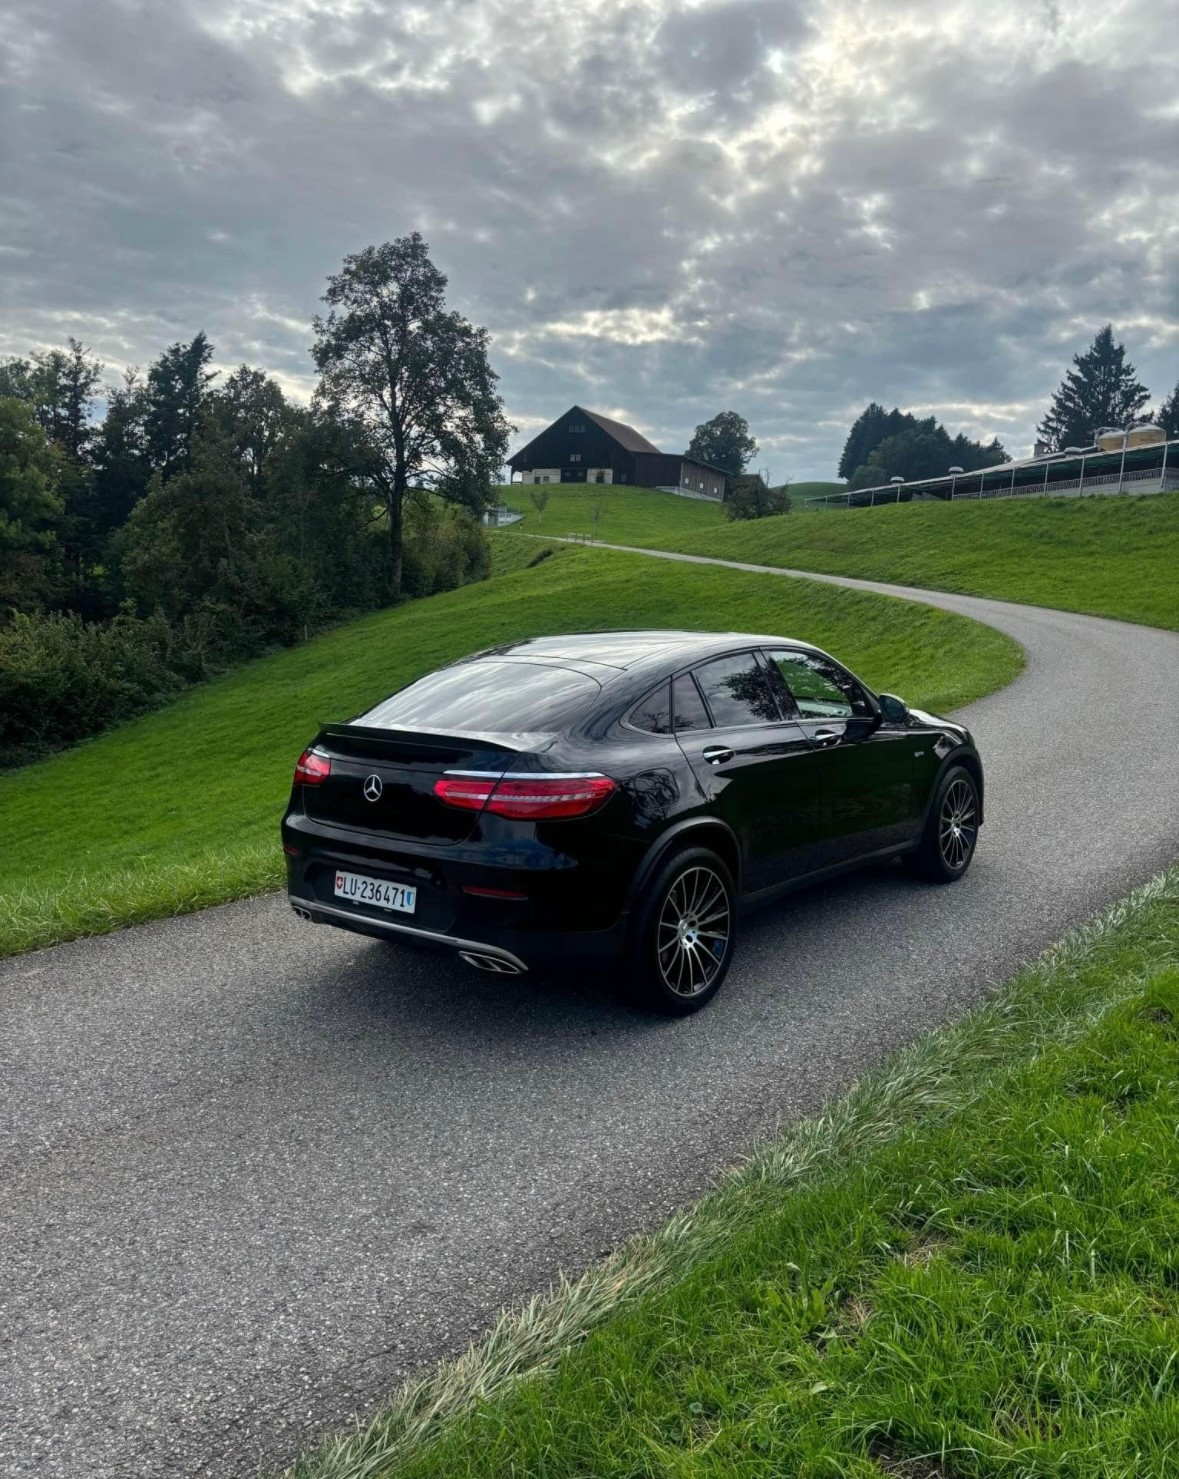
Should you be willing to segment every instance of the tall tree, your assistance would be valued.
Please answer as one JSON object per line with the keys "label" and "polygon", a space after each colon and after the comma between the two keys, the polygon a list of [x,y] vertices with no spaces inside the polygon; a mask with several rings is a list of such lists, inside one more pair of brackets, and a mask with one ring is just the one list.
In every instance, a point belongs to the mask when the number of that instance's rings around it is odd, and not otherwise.
{"label": "tall tree", "polygon": [[1149,399],[1149,391],[1137,379],[1134,367],[1127,362],[1124,344],[1114,342],[1112,325],[1108,324],[1098,332],[1089,350],[1073,357],[1074,369],[1067,372],[1038,430],[1051,449],[1059,451],[1070,445],[1089,445],[1101,427],[1127,428],[1140,417]]}
{"label": "tall tree", "polygon": [[493,478],[504,461],[511,431],[488,359],[489,334],[444,306],[447,279],[430,260],[426,242],[418,232],[346,257],[341,272],[330,277],[323,300],[330,312],[314,320],[313,356],[321,377],[316,402],[355,431],[364,455],[356,470],[376,489],[384,508],[391,596],[400,596],[404,507],[407,494],[416,483],[476,508],[491,503]]}
{"label": "tall tree", "polygon": [[9,605],[32,610],[48,597],[53,581],[58,526],[64,510],[57,491],[62,457],[50,443],[31,406],[15,397],[0,398],[0,606]]}
{"label": "tall tree", "polygon": [[136,366],[124,371],[123,383],[108,392],[107,412],[100,426],[92,455],[94,490],[94,520],[100,536],[105,537],[124,523],[134,506],[145,493],[151,472],[147,448],[145,389]]}
{"label": "tall tree", "polygon": [[732,476],[741,475],[758,451],[758,444],[751,434],[746,420],[736,412],[728,411],[718,414],[708,421],[697,426],[687,449],[686,455],[723,469]]}
{"label": "tall tree", "polygon": [[145,431],[148,454],[152,465],[165,479],[191,465],[193,441],[197,433],[208,388],[218,373],[208,368],[214,350],[202,330],[187,344],[177,342],[170,346],[148,370],[145,394]]}
{"label": "tall tree", "polygon": [[278,448],[290,418],[288,406],[280,386],[263,371],[243,364],[226,379],[222,387],[211,395],[211,409],[227,436],[255,493],[261,490],[269,460]]}
{"label": "tall tree", "polygon": [[103,365],[73,336],[67,339],[68,351],[54,350],[34,353],[30,359],[11,358],[0,365],[0,394],[16,397],[30,405],[49,439],[57,444],[74,462],[81,462],[89,449],[95,430],[90,413],[102,381]]}
{"label": "tall tree", "polygon": [[1178,382],[1168,398],[1162,402],[1159,411],[1154,420],[1164,431],[1168,439],[1179,438],[1179,384]]}

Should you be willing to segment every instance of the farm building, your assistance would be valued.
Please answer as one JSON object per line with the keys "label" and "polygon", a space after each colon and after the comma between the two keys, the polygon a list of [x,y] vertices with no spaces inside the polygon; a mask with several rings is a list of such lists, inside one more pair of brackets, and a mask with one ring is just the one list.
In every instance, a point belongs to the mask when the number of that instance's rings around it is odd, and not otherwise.
{"label": "farm building", "polygon": [[693,497],[720,500],[725,496],[726,471],[683,455],[663,453],[634,428],[575,405],[508,460],[514,477],[528,484],[545,482],[623,484],[652,487]]}

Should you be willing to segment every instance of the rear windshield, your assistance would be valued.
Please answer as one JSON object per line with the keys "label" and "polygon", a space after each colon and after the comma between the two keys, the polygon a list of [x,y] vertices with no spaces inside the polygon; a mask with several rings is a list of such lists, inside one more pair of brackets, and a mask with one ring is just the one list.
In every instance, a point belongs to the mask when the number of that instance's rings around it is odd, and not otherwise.
{"label": "rear windshield", "polygon": [[404,688],[353,722],[371,727],[384,728],[410,727],[465,732],[541,732],[555,730],[579,717],[600,692],[600,685],[587,675],[562,667],[512,662],[481,661],[457,665],[431,674]]}

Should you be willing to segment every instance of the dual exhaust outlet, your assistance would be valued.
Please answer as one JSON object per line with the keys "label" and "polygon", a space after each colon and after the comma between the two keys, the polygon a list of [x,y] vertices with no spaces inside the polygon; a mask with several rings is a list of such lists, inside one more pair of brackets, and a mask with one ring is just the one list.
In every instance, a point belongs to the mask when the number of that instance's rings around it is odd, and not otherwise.
{"label": "dual exhaust outlet", "polygon": [[[477,950],[459,950],[458,957],[470,966],[493,974],[514,976],[524,974],[526,969],[523,964],[508,957]],[[314,917],[310,910],[292,901],[291,908],[297,917],[306,922],[314,922]]]}

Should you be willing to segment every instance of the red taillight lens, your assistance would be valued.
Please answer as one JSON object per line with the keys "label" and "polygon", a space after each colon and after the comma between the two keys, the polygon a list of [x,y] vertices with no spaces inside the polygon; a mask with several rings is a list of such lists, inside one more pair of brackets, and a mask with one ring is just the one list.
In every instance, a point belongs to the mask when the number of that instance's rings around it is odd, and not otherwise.
{"label": "red taillight lens", "polygon": [[294,774],[294,782],[314,786],[321,785],[331,774],[330,758],[308,747],[298,759]]}
{"label": "red taillight lens", "polygon": [[515,819],[564,819],[583,816],[599,809],[618,790],[614,781],[602,775],[550,775],[532,777],[510,776],[497,779],[443,776],[435,783],[434,794],[446,804]]}
{"label": "red taillight lens", "polygon": [[457,808],[482,811],[495,787],[495,778],[469,778],[443,775],[433,785],[434,794],[446,804]]}

